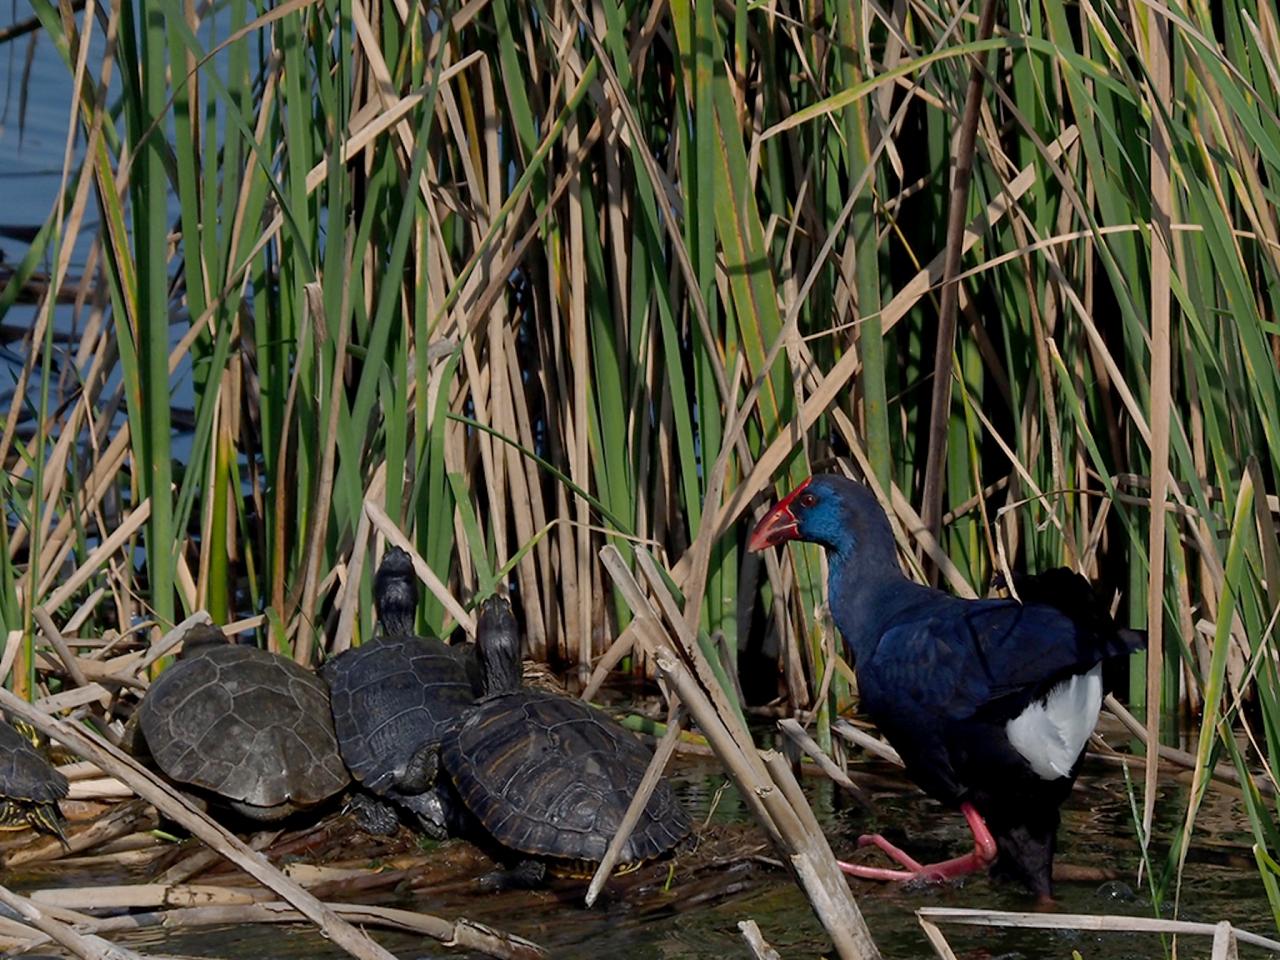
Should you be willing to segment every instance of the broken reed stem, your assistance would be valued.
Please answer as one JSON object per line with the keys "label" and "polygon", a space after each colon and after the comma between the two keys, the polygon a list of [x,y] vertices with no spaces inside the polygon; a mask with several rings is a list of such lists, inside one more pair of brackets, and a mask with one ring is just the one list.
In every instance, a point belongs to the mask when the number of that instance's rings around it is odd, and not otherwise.
{"label": "broken reed stem", "polygon": [[79,664],[78,659],[73,653],[45,608],[37,606],[33,611],[33,617],[47,640],[57,653],[74,685],[78,687],[88,686],[89,682]]}
{"label": "broken reed stem", "polygon": [[592,700],[615,666],[632,651],[634,645],[635,631],[628,626],[611,644],[603,656],[599,658],[581,695],[581,699],[588,701]]}
{"label": "broken reed stem", "polygon": [[347,952],[361,960],[395,960],[394,956],[344,920],[220,825],[191,805],[190,801],[127,755],[86,728],[50,716],[0,687],[0,705],[12,715],[27,720],[42,733],[58,741],[82,757],[95,763],[104,771],[128,783],[140,797],[152,803],[160,812],[174,820],[294,906],[319,927],[322,933]]}
{"label": "broken reed stem", "polygon": [[848,932],[861,956],[879,956],[843,874],[837,867],[834,854],[785,757],[776,751],[766,751],[762,756],[765,765],[789,806],[800,819],[803,830],[803,845],[792,860],[803,859],[804,865],[813,871],[815,890],[820,890],[825,903],[825,912],[829,920]]}
{"label": "broken reed stem", "polygon": [[1224,920],[1215,925],[1211,956],[1210,960],[1238,960],[1238,951],[1235,930],[1229,922]]}
{"label": "broken reed stem", "polygon": [[813,759],[828,777],[856,798],[860,803],[869,808],[871,804],[866,792],[849,778],[846,772],[839,767],[808,734],[796,718],[783,718],[778,721],[779,729],[807,755]]}
{"label": "broken reed stem", "polygon": [[[1110,693],[1104,698],[1104,704],[1128,731],[1145,745],[1149,742],[1147,728]],[[1163,744],[1158,744],[1158,756],[1193,771],[1197,765],[1195,755],[1183,750]],[[1214,766],[1210,772],[1211,777],[1238,788],[1243,786],[1238,772],[1230,766],[1221,763]],[[1275,796],[1276,786],[1265,776],[1251,777],[1251,782],[1264,796]]]}
{"label": "broken reed stem", "polygon": [[[929,432],[923,485],[921,518],[924,528],[936,539],[940,537],[943,484],[952,395],[952,377],[959,296],[957,276],[963,251],[965,227],[985,73],[983,62],[975,56],[971,65],[964,109],[956,141],[953,177],[950,193],[935,356],[934,377],[928,428]],[[993,34],[997,0],[985,0],[980,16],[977,39],[986,40]],[[938,570],[931,562],[926,565],[930,585],[937,586]]]}
{"label": "broken reed stem", "polygon": [[868,752],[900,767],[904,765],[900,756],[894,748],[888,744],[858,728],[848,721],[842,718],[837,718],[832,724],[832,730],[848,742],[857,746]]}
{"label": "broken reed stem", "polygon": [[177,624],[150,647],[137,663],[136,672],[143,675],[151,665],[177,648],[189,630],[199,624],[212,624],[212,619],[206,611],[198,610]]}
{"label": "broken reed stem", "polygon": [[[677,689],[681,699],[714,752],[725,766],[729,774],[740,786],[743,800],[766,831],[775,845],[783,849],[783,841],[778,829],[764,808],[757,792],[745,786],[754,783],[767,784],[767,777],[755,775],[747,759],[748,754],[739,747],[720,715],[697,684],[693,683],[689,690],[696,700],[691,702]],[[636,618],[632,623],[637,639],[656,659],[660,674],[664,676],[663,659],[674,668],[680,661],[679,655],[645,595],[615,547],[607,546],[600,551],[601,562]],[[679,683],[686,679],[682,669]]]}
{"label": "broken reed stem", "polygon": [[[707,690],[684,664],[680,649],[671,638],[617,549],[608,545],[600,551],[600,559],[636,618],[637,637],[646,639],[657,652],[656,661],[660,676],[670,684],[737,786],[741,797],[789,864],[840,957],[861,960],[879,960],[880,955],[812,812],[788,769],[782,783],[776,782],[735,711],[729,707],[723,693],[711,677]],[[672,621],[678,635],[690,634],[685,653],[698,665],[701,654],[678,606],[672,602],[654,562],[638,549],[637,559],[661,605],[675,612]]]}
{"label": "broken reed stem", "polygon": [[777,952],[764,938],[758,926],[754,920],[747,919],[739,922],[738,927],[747,946],[755,960],[782,960]]}
{"label": "broken reed stem", "polygon": [[[155,878],[156,882],[168,886],[180,884],[190,880],[211,867],[221,859],[217,851],[205,847],[176,862],[159,876]],[[276,830],[255,833],[248,841],[249,847],[258,852],[266,851],[284,831]]]}
{"label": "broken reed stem", "polygon": [[26,922],[83,960],[142,960],[137,953],[111,944],[98,937],[83,935],[70,926],[54,918],[28,900],[13,893],[0,884],[0,902],[11,909]]}
{"label": "broken reed stem", "polygon": [[[636,548],[635,553],[637,562],[660,609],[673,629],[679,646],[674,648],[678,652],[682,650],[684,659],[692,665],[697,679],[741,750],[745,752],[755,751],[755,744],[742,721],[742,715],[729,701],[716,676],[703,653],[697,637],[687,621],[681,608],[667,587],[667,581],[650,555],[644,549]],[[669,635],[663,630],[664,639]]]}
{"label": "broken reed stem", "polygon": [[586,906],[591,907],[610,876],[616,863],[621,850],[631,835],[677,746],[685,721],[686,713],[682,706],[677,705],[673,711],[666,730],[630,803],[618,828],[592,878],[585,899]]}

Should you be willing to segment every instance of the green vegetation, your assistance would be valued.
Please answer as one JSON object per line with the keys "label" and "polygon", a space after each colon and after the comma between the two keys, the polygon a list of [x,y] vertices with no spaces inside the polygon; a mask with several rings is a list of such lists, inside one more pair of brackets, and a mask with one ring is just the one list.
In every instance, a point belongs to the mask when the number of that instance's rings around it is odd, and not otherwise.
{"label": "green vegetation", "polygon": [[[102,19],[65,19],[49,0],[32,3],[79,88],[63,197],[0,298],[3,313],[34,268],[47,263],[58,287],[74,251],[92,247],[74,345],[61,344],[52,299],[40,309],[1,440],[9,517],[0,554],[0,615],[16,644],[17,688],[34,678],[32,610],[41,605],[83,635],[151,616],[164,625],[201,606],[221,620],[266,613],[268,643],[305,661],[370,629],[369,536],[385,514],[460,599],[491,589],[510,560],[534,657],[588,669],[626,622],[595,557],[604,542],[652,551],[668,568],[710,651],[779,650],[777,693],[825,722],[848,688],[821,627],[822,561],[813,547],[756,563],[741,547],[758,495],[842,459],[874,479],[899,516],[909,552],[922,546],[914,507],[942,517],[940,572],[952,589],[984,592],[1004,567],[1075,566],[1126,598],[1128,619],[1161,637],[1130,690],[1152,725],[1199,724],[1196,784],[1168,877],[1190,842],[1208,766],[1225,760],[1240,772],[1261,874],[1280,924],[1280,812],[1254,782],[1280,760],[1280,688],[1272,637],[1280,590],[1275,491],[1280,490],[1280,223],[1280,18],[1273,0],[1167,7],[1115,2],[998,4],[992,38],[978,39],[978,11],[930,0],[884,4],[475,2],[428,8],[416,3],[226,1],[195,23],[190,3],[112,5]],[[922,507],[953,145],[975,56],[985,69],[960,276],[942,503]],[[192,426],[177,435],[170,404],[193,384]],[[766,657],[754,656],[756,687],[775,688]],[[423,626],[442,629],[451,617],[433,598]]]}

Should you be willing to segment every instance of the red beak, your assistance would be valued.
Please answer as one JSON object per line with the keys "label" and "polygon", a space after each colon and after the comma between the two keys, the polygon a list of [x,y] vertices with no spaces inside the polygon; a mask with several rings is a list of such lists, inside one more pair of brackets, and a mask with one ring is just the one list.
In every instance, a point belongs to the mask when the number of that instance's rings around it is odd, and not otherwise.
{"label": "red beak", "polygon": [[791,510],[791,504],[811,481],[807,480],[798,486],[765,515],[750,535],[747,545],[749,551],[756,552],[799,537],[799,521]]}

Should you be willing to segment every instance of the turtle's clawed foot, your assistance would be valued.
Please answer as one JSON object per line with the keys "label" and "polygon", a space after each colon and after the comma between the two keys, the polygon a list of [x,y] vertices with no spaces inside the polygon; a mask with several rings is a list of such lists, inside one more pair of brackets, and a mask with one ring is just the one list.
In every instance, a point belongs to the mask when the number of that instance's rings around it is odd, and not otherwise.
{"label": "turtle's clawed foot", "polygon": [[537,860],[525,860],[511,868],[492,871],[480,877],[478,883],[482,889],[491,892],[513,889],[537,889],[546,883],[547,871],[545,863]]}

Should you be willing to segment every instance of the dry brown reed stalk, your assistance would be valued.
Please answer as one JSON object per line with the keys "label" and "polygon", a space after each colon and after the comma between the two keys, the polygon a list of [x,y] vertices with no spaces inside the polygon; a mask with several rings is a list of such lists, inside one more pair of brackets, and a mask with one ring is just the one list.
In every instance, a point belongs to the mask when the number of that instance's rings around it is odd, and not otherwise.
{"label": "dry brown reed stalk", "polygon": [[834,721],[832,725],[832,730],[850,743],[861,748],[871,754],[899,766],[904,766],[902,759],[895,749],[886,742],[858,728],[848,721],[842,718]]}
{"label": "dry brown reed stalk", "polygon": [[83,856],[62,857],[57,862],[57,870],[104,870],[109,868],[122,869],[142,869],[167,858],[171,852],[171,844],[150,834],[132,834],[98,848],[94,853]]}
{"label": "dry brown reed stalk", "polygon": [[256,887],[232,887],[220,885],[174,885],[155,883],[138,884],[107,884],[82,887],[59,887],[32,891],[27,895],[33,903],[45,907],[56,907],[74,910],[111,910],[200,906],[227,906],[266,902],[274,899],[270,891]]}
{"label": "dry brown reed stalk", "polygon": [[[332,639],[326,651],[328,658],[348,650],[352,644],[354,629],[359,610],[360,585],[368,551],[371,526],[370,513],[361,509],[351,553],[347,560],[345,580],[337,602],[338,620]],[[376,471],[365,492],[365,503],[383,495],[385,488],[386,468],[385,461]]]}
{"label": "dry brown reed stalk", "polygon": [[781,960],[780,955],[764,938],[755,920],[746,919],[738,922],[738,927],[745,942],[755,960]]}
{"label": "dry brown reed stalk", "polygon": [[1225,921],[1214,924],[1156,918],[1109,915],[1032,913],[960,908],[925,907],[917,909],[916,916],[939,957],[945,960],[956,960],[956,956],[938,928],[940,924],[953,924],[972,927],[1110,932],[1129,932],[1214,937],[1213,958],[1236,956],[1228,947],[1233,940],[1280,954],[1280,942],[1238,928]]}
{"label": "dry brown reed stalk", "polygon": [[[1151,739],[1145,726],[1111,695],[1104,698],[1104,705],[1125,727],[1131,734],[1146,745]],[[1159,756],[1189,770],[1194,770],[1198,764],[1195,755],[1180,749],[1161,744],[1158,749]],[[1206,772],[1214,780],[1238,788],[1243,786],[1238,772],[1222,762]],[[1265,795],[1272,796],[1276,795],[1276,785],[1269,776],[1255,776],[1251,780],[1252,786]]]}
{"label": "dry brown reed stalk", "polygon": [[78,658],[74,655],[44,607],[37,607],[33,612],[34,619],[47,640],[52,645],[63,664],[72,682],[79,687],[85,687],[89,683],[79,664]]}
{"label": "dry brown reed stalk", "polygon": [[[532,942],[473,921],[462,919],[451,921],[428,914],[386,907],[329,902],[325,906],[350,923],[428,936],[448,947],[481,953],[499,960],[541,960],[549,955],[544,949]],[[169,929],[248,923],[296,923],[306,918],[287,903],[277,901],[229,907],[192,907],[94,920],[91,929],[105,933],[144,929],[160,926]]]}
{"label": "dry brown reed stalk", "polygon": [[[208,847],[197,850],[173,864],[155,879],[159,883],[165,885],[175,885],[188,881],[221,861],[223,857],[215,850]],[[270,847],[281,834],[281,831],[259,831],[249,838],[248,845],[253,851],[261,852]]]}
{"label": "dry brown reed stalk", "polygon": [[132,797],[134,793],[127,785],[115,778],[100,777],[100,778],[85,778],[72,782],[68,795],[69,800],[86,800],[125,799]]}
{"label": "dry brown reed stalk", "polygon": [[82,960],[142,960],[142,956],[133,951],[113,945],[97,936],[81,934],[70,926],[56,919],[30,901],[14,894],[0,884],[0,902],[12,909],[24,920]]}
{"label": "dry brown reed stalk", "polygon": [[[549,954],[532,942],[465,919],[450,921],[427,914],[384,907],[327,902],[327,907],[351,923],[431,937],[446,946],[504,960],[541,960]],[[306,920],[305,916],[284,902],[272,901],[224,906],[185,907],[102,918],[76,914],[78,928],[97,934],[125,933],[156,928],[170,930],[255,923],[296,923]],[[0,935],[14,941],[23,931],[9,927],[0,917]],[[22,948],[28,949],[44,942],[43,938],[22,941]]]}
{"label": "dry brown reed stalk", "polygon": [[[709,742],[757,820],[787,861],[841,957],[869,960],[880,955],[811,810],[785,764],[780,769],[761,756],[709,670],[679,608],[666,592],[665,583],[653,562],[642,549],[635,555],[660,606],[669,612],[668,621],[680,640],[675,642],[663,627],[658,615],[615,547],[605,546],[600,559],[635,616],[638,634],[657,655],[657,666]],[[695,665],[692,673],[685,665],[686,659]]]}
{"label": "dry brown reed stalk", "polygon": [[[979,59],[974,56],[953,156],[941,295],[929,423],[929,437],[922,495],[922,518],[924,527],[937,539],[941,532],[943,471],[945,467],[952,395],[952,375],[960,285],[956,281],[962,254],[962,238],[975,157],[978,127],[986,71]],[[992,35],[998,5],[996,0],[985,0],[979,19],[978,40],[985,40]],[[935,567],[928,565],[930,583],[936,586]]]}
{"label": "dry brown reed stalk", "polygon": [[849,776],[808,734],[797,720],[790,718],[784,718],[778,721],[778,728],[807,755],[815,761],[820,769],[834,782],[841,787],[866,807],[870,807],[870,800],[865,791],[852,780]]}

